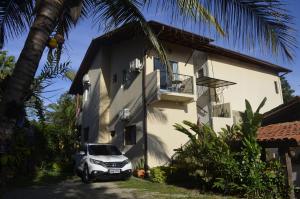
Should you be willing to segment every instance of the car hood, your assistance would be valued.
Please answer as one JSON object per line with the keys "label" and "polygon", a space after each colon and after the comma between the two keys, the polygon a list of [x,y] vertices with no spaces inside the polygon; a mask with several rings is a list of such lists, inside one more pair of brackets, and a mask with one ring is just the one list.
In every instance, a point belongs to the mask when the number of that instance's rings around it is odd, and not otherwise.
{"label": "car hood", "polygon": [[100,156],[89,155],[89,157],[93,159],[98,160],[105,162],[121,162],[129,158],[125,157],[127,156],[121,155],[111,155],[107,156],[99,155]]}

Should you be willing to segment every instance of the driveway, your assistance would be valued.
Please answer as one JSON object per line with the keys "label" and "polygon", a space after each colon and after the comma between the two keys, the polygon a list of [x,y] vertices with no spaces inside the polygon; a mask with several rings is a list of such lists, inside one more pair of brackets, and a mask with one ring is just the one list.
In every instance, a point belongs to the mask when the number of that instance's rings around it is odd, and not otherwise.
{"label": "driveway", "polygon": [[79,178],[75,178],[77,179],[67,180],[59,183],[55,185],[35,186],[25,188],[15,189],[8,192],[4,195],[3,199],[59,199],[66,198],[79,199],[83,198],[90,199],[123,199],[136,198],[133,193],[133,190],[127,189],[122,189],[118,188],[115,182],[96,182],[89,184],[83,184]]}

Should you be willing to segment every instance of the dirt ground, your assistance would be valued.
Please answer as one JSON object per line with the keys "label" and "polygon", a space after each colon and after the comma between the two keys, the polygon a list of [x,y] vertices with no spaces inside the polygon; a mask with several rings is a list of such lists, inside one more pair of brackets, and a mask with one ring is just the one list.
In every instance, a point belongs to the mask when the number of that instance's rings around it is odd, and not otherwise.
{"label": "dirt ground", "polygon": [[98,198],[105,199],[127,199],[136,198],[132,190],[128,189],[119,189],[115,182],[96,182],[88,184],[83,184],[79,178],[70,180],[66,180],[55,185],[35,186],[30,187],[11,190],[4,194],[3,198],[6,199],[61,199],[65,198],[74,199],[79,199],[83,198],[88,199],[94,199]]}

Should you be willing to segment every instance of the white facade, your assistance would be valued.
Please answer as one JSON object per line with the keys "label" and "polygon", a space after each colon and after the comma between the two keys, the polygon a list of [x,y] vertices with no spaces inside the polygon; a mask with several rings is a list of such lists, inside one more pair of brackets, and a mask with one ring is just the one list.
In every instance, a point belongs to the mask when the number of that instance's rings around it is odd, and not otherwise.
{"label": "white facade", "polygon": [[[246,61],[237,61],[236,59],[218,55],[210,52],[198,51],[190,47],[168,42],[163,43],[172,66],[176,72],[171,79],[166,78],[167,74],[163,69],[158,67],[157,55],[143,37],[135,37],[106,44],[94,42],[89,53],[93,55],[86,56],[87,63],[83,62],[82,66],[89,64],[88,70],[83,73],[88,75],[89,81],[88,89],[84,88],[84,94],[82,111],[81,128],[84,142],[112,143],[119,147],[134,162],[144,157],[144,146],[143,121],[144,117],[143,106],[143,90],[146,96],[147,134],[148,149],[147,154],[149,167],[167,164],[170,160],[176,149],[187,143],[188,137],[174,129],[173,125],[184,120],[211,125],[216,132],[227,125],[238,123],[240,119],[240,112],[245,111],[245,100],[248,100],[255,110],[263,98],[267,97],[266,105],[262,108],[262,113],[267,111],[283,103],[281,87],[278,71],[269,67],[250,64]],[[216,82],[221,81],[234,84],[227,86],[200,85],[198,80],[204,77],[210,78],[209,81]],[[142,86],[143,76],[140,70],[132,70],[133,62],[140,63],[138,68],[145,67],[145,91]],[[119,116],[125,109],[129,115],[125,119]],[[169,80],[168,84],[164,85]]]}
{"label": "white facade", "polygon": [[[200,114],[200,122],[205,123],[210,123],[217,132],[227,125],[231,125],[240,121],[239,112],[245,111],[245,100],[247,99],[250,103],[254,111],[266,96],[267,101],[261,110],[261,114],[272,109],[283,103],[281,84],[278,74],[269,70],[260,69],[256,66],[255,66],[228,58],[215,55],[208,55],[206,60],[202,66],[207,76],[213,78],[224,80],[235,83],[234,85],[227,86],[216,88],[198,87],[198,105],[208,112]],[[225,110],[225,114],[216,113],[216,109],[222,109]],[[198,108],[198,112],[202,110]]]}

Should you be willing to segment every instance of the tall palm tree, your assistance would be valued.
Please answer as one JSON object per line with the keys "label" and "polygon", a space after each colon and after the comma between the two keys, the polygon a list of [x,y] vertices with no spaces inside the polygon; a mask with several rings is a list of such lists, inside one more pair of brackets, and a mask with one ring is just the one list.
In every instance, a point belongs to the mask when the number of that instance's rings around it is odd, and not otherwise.
{"label": "tall palm tree", "polygon": [[280,54],[290,59],[293,57],[294,39],[290,25],[290,17],[282,5],[279,0],[255,0],[251,1],[247,0],[2,0],[0,4],[0,42],[11,36],[15,36],[21,33],[28,27],[30,27],[28,36],[17,62],[10,82],[5,92],[5,97],[0,106],[0,116],[4,115],[12,105],[17,105],[22,104],[26,91],[29,87],[32,81],[49,37],[55,31],[62,31],[65,35],[69,28],[75,24],[79,17],[86,17],[88,12],[97,21],[99,25],[107,24],[114,27],[118,26],[124,23],[135,21],[139,23],[146,36],[160,56],[163,62],[170,68],[164,49],[151,29],[148,25],[141,11],[143,9],[148,6],[154,6],[158,9],[171,13],[171,17],[184,21],[189,21],[196,25],[205,22],[212,24],[221,35],[230,34],[235,38],[240,38],[243,44],[249,47],[258,44],[263,48],[269,49],[275,54]]}

